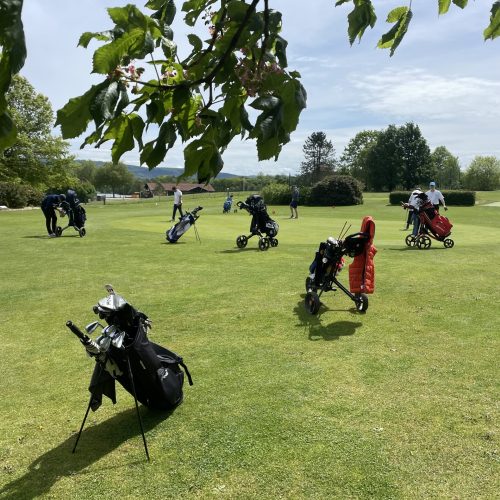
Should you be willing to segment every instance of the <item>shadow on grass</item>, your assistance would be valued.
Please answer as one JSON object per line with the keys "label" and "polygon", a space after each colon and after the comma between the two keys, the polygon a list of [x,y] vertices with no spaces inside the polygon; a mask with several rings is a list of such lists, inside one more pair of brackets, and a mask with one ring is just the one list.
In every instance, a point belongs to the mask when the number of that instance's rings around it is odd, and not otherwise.
{"label": "shadow on grass", "polygon": [[231,254],[235,253],[239,253],[249,251],[260,251],[258,247],[246,247],[244,248],[236,248],[224,250],[219,251],[218,253]]}
{"label": "shadow on grass", "polygon": [[[133,437],[139,450],[144,451],[139,425],[135,407],[122,412],[104,422],[84,428],[76,452],[71,454],[77,437],[76,433],[51,450],[40,456],[29,466],[29,470],[21,477],[5,485],[0,491],[0,497],[12,500],[22,498],[36,498],[47,493],[56,482],[62,477],[75,475],[114,450]],[[159,412],[147,411],[142,407],[141,416],[145,433],[152,429],[159,423],[167,418],[171,412]],[[82,418],[85,409],[82,407]],[[144,453],[144,461],[147,461]]]}
{"label": "shadow on grass", "polygon": [[397,251],[410,251],[427,252],[431,250],[445,250],[447,249],[443,246],[431,246],[430,248],[421,250],[415,247],[413,247],[403,246],[405,247],[389,248],[386,250]]}
{"label": "shadow on grass", "polygon": [[27,239],[36,239],[53,240],[57,240],[61,238],[70,237],[74,238],[75,237],[80,237],[79,234],[70,234],[72,235],[67,234],[69,235],[65,235],[55,238],[49,238],[48,235],[32,235],[22,236],[22,238]]}
{"label": "shadow on grass", "polygon": [[[326,341],[337,340],[343,336],[350,336],[354,334],[356,329],[363,324],[359,322],[349,321],[340,321],[334,322],[328,325],[322,325],[321,317],[325,312],[334,311],[340,311],[345,312],[345,309],[331,309],[327,307],[322,303],[318,314],[312,315],[306,310],[304,304],[305,294],[302,294],[302,300],[298,302],[294,310],[299,322],[298,326],[302,326],[308,330],[308,334],[309,340],[314,341],[322,339]],[[359,314],[354,307],[346,311],[352,314]]]}

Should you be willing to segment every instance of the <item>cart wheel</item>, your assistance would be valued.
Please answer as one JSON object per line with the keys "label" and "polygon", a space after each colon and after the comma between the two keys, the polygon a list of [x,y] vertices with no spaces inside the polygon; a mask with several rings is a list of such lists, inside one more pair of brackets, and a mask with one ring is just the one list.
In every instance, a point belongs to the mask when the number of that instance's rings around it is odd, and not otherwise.
{"label": "cart wheel", "polygon": [[307,277],[305,281],[305,286],[306,292],[308,292],[312,290],[315,290],[316,288],[314,279],[312,279],[309,277]]}
{"label": "cart wheel", "polygon": [[62,231],[63,232],[61,227],[59,226],[56,227],[56,231],[55,233],[57,237],[60,237],[62,235]]}
{"label": "cart wheel", "polygon": [[238,248],[245,248],[248,242],[248,238],[244,235],[242,235],[237,238],[236,243]]}
{"label": "cart wheel", "polygon": [[313,315],[318,313],[320,306],[320,301],[319,297],[317,293],[313,291],[306,293],[305,301],[305,305],[306,309],[309,313]]}
{"label": "cart wheel", "polygon": [[429,249],[431,245],[431,239],[427,236],[423,235],[418,238],[416,244],[419,249]]}
{"label": "cart wheel", "polygon": [[258,245],[260,250],[263,251],[267,250],[269,247],[269,240],[266,238],[260,238],[259,241]]}
{"label": "cart wheel", "polygon": [[408,247],[416,246],[415,245],[416,239],[413,235],[409,235],[405,238],[405,242]]}
{"label": "cart wheel", "polygon": [[86,231],[85,228],[80,228],[79,231],[79,235],[80,237],[84,237],[86,235]]}
{"label": "cart wheel", "polygon": [[454,244],[454,240],[448,238],[443,241],[445,249],[446,248],[453,248]]}
{"label": "cart wheel", "polygon": [[270,238],[270,243],[271,247],[277,247],[278,245],[278,240],[276,238],[272,238],[271,240]]}
{"label": "cart wheel", "polygon": [[367,295],[362,293],[358,293],[355,297],[355,302],[356,308],[358,312],[363,313],[368,309],[369,302],[368,301],[368,297]]}

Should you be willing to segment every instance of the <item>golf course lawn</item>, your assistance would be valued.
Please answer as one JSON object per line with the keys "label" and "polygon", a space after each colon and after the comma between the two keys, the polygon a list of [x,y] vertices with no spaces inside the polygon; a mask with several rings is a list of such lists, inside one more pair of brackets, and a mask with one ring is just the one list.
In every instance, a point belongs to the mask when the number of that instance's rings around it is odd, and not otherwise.
{"label": "golf course lawn", "polygon": [[[405,247],[404,210],[388,205],[388,194],[364,194],[364,205],[349,207],[299,207],[299,220],[289,220],[289,207],[268,207],[269,213],[280,225],[279,247],[260,252],[254,237],[242,251],[235,246],[236,236],[248,233],[250,218],[246,212],[222,214],[223,196],[185,196],[184,209],[204,206],[197,223],[201,244],[192,228],[174,245],[164,241],[172,206],[170,200],[111,201],[87,205],[87,234],[83,239],[70,227],[60,238],[48,239],[41,210],[0,212],[1,320],[0,498],[122,499],[211,498],[424,498],[483,499],[500,498],[499,372],[500,206],[487,206],[500,200],[499,191],[479,194],[475,207],[451,207],[446,214],[453,223],[454,248],[446,249],[436,240],[428,251]],[[91,307],[106,294],[103,285],[108,284],[154,321],[150,339],[182,355],[194,379],[194,386],[184,385],[184,402],[168,416],[140,407],[152,462],[147,463],[132,397],[118,385],[116,406],[105,398],[101,409],[89,416],[75,454],[71,452],[88,403],[88,386],[94,363],[65,325],[67,319],[82,327],[96,319]],[[340,291],[324,293],[319,314],[313,317],[304,309],[304,281],[318,245],[330,235],[337,236],[345,221],[357,233],[364,215],[372,215],[376,223],[376,288],[365,314],[357,313],[351,300]],[[348,285],[347,268],[338,279]]]}

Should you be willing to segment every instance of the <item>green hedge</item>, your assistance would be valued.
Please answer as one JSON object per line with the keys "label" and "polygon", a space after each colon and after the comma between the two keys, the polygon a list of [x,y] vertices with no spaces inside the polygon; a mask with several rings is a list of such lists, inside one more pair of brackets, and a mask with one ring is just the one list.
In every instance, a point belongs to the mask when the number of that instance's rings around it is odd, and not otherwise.
{"label": "green hedge", "polygon": [[[450,190],[443,190],[442,192],[447,206],[475,206],[476,192],[474,191]],[[411,192],[409,191],[394,191],[389,194],[389,203],[392,205],[399,205],[403,202],[408,202]]]}
{"label": "green hedge", "polygon": [[39,206],[43,197],[43,193],[39,190],[31,186],[14,182],[0,182],[0,205],[4,205],[10,208],[22,208],[29,205],[32,206]]}
{"label": "green hedge", "polygon": [[288,184],[272,183],[265,186],[262,190],[261,195],[262,195],[266,204],[273,205],[289,205],[292,195],[290,186]]}
{"label": "green hedge", "polygon": [[362,190],[362,184],[357,180],[351,176],[337,175],[333,175],[325,178],[312,187],[307,204],[313,206],[338,206],[357,205],[363,203]]}

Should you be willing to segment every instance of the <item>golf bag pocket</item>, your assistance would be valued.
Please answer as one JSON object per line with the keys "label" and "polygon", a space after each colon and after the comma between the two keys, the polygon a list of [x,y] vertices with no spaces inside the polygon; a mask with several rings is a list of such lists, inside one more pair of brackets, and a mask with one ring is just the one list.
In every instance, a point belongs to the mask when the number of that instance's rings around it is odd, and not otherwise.
{"label": "golf bag pocket", "polygon": [[172,367],[168,366],[159,368],[157,371],[157,378],[160,389],[163,394],[163,398],[161,398],[165,403],[167,407],[173,408],[181,403],[183,398],[183,392],[184,374],[181,369],[175,370],[174,365]]}

